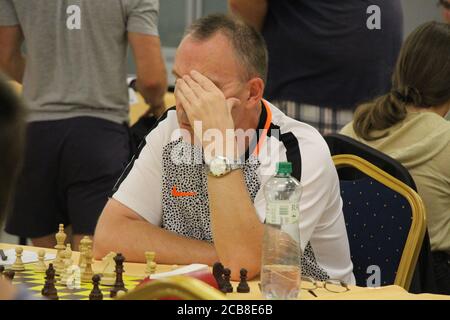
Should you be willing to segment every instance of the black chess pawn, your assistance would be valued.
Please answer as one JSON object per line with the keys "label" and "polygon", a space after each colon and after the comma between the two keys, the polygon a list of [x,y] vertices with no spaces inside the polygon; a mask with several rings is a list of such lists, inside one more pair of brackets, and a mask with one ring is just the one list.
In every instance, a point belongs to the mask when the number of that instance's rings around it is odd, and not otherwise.
{"label": "black chess pawn", "polygon": [[7,260],[7,256],[6,255],[2,249],[0,249],[0,256],[2,261],[6,261]]}
{"label": "black chess pawn", "polygon": [[218,287],[219,290],[223,292],[224,292],[223,289],[225,285],[224,276],[223,278],[224,272],[224,267],[220,262],[216,262],[213,266],[212,271],[214,277],[217,283]]}
{"label": "black chess pawn", "polygon": [[60,299],[58,297],[57,290],[55,286],[55,270],[52,263],[50,263],[48,269],[46,270],[46,274],[44,287],[41,292],[41,294],[51,300],[56,300]]}
{"label": "black chess pawn", "polygon": [[226,293],[232,293],[233,291],[233,287],[230,281],[231,276],[231,272],[230,269],[226,268],[224,270],[224,288]]}
{"label": "black chess pawn", "polygon": [[128,290],[127,288],[126,290],[123,280],[123,276],[122,278],[124,271],[123,264],[125,260],[125,257],[120,253],[118,253],[114,258],[114,259],[116,266],[115,265],[116,280],[113,288],[110,293],[110,297],[113,298],[117,296],[117,292],[119,291],[123,291],[127,292]]}
{"label": "black chess pawn", "polygon": [[103,300],[103,295],[99,287],[100,277],[100,276],[96,274],[92,278],[93,284],[93,288],[89,296],[89,300]]}
{"label": "black chess pawn", "polygon": [[51,269],[53,268],[53,264],[51,262],[45,273],[45,275],[46,273],[44,286],[41,291],[42,296],[47,296],[48,288],[51,275]]}
{"label": "black chess pawn", "polygon": [[249,293],[250,291],[250,289],[247,282],[247,270],[243,268],[240,271],[240,282],[237,288],[237,292],[242,293]]}

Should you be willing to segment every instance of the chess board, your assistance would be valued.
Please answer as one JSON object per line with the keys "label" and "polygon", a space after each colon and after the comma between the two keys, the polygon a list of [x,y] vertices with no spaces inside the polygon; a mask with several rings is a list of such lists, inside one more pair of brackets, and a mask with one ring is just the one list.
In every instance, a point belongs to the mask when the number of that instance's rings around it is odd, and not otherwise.
{"label": "chess board", "polygon": [[[16,272],[14,277],[13,284],[20,285],[29,290],[38,298],[42,298],[41,291],[45,282],[45,273],[41,273],[35,272],[32,265],[26,265],[26,270],[21,272]],[[56,286],[58,293],[59,300],[89,300],[89,295],[93,287],[92,283],[82,283],[80,289],[68,289],[67,287],[57,283]],[[126,288],[130,290],[134,289],[143,279],[140,277],[136,277],[130,276],[125,273],[123,276],[123,280]],[[110,295],[111,286],[104,286],[100,285],[104,300],[111,300]]]}

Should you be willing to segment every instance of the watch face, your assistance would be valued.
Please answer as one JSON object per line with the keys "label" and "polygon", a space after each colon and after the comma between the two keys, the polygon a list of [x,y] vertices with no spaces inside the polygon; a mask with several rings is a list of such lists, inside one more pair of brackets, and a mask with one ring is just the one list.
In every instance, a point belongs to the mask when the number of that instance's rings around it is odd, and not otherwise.
{"label": "watch face", "polygon": [[220,158],[217,158],[213,159],[210,165],[210,170],[213,175],[218,176],[225,174],[227,172],[228,168],[227,164],[225,159]]}

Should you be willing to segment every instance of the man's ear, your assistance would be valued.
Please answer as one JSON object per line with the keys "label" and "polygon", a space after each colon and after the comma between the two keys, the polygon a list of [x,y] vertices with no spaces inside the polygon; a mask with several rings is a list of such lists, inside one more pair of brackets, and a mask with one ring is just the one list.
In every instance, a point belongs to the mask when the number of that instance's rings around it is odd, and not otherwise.
{"label": "man's ear", "polygon": [[248,82],[249,97],[248,95],[247,101],[247,105],[251,106],[258,105],[263,97],[265,87],[265,83],[264,82],[261,78],[255,77]]}

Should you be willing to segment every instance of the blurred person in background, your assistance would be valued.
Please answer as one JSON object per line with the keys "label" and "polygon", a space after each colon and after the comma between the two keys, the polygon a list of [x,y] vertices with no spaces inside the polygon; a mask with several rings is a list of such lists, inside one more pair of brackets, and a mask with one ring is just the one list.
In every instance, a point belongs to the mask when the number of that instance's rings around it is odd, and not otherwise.
{"label": "blurred person in background", "polygon": [[[129,101],[128,97],[126,56],[129,43],[137,66],[137,88],[158,116],[165,111],[163,96],[167,88],[167,78],[158,33],[159,2],[155,0],[110,0],[98,1],[80,0],[75,2],[55,0],[39,1],[13,0],[0,0],[0,69],[12,79],[23,84],[23,96],[28,109],[28,120],[24,165],[18,181],[17,190],[12,210],[6,221],[6,231],[23,238],[31,238],[33,245],[41,247],[53,247],[55,243],[54,235],[60,223],[71,226],[73,248],[77,250],[80,239],[85,235],[93,235],[98,218],[108,199],[108,195],[130,158],[130,141],[128,123]],[[22,54],[22,45],[26,45],[26,56]]]}
{"label": "blurred person in background", "polygon": [[269,71],[265,97],[270,100],[289,116],[313,126],[323,134],[335,132],[339,130],[353,118],[353,111],[359,103],[366,101],[389,91],[390,79],[403,39],[403,15],[400,0],[371,0],[367,1],[353,0],[342,1],[328,0],[284,0],[228,0],[230,11],[238,15],[248,23],[262,33],[267,43],[269,54]]}
{"label": "blurred person in background", "polygon": [[[4,77],[0,73],[0,170],[0,226],[2,226],[4,218],[8,209],[22,158],[23,154],[25,135],[25,110],[20,101],[6,82]],[[2,276],[0,276],[0,300],[13,299],[32,299],[32,295],[20,288],[14,286]]]}
{"label": "blurred person in background", "polygon": [[355,120],[342,129],[342,133],[360,141],[387,154],[398,161],[409,170],[417,186],[418,192],[424,201],[434,263],[434,271],[439,292],[443,294],[450,294],[450,122],[443,119],[450,109],[450,24],[430,22],[421,26],[410,35],[403,46],[393,77],[392,88],[389,93],[360,106],[355,113]]}

